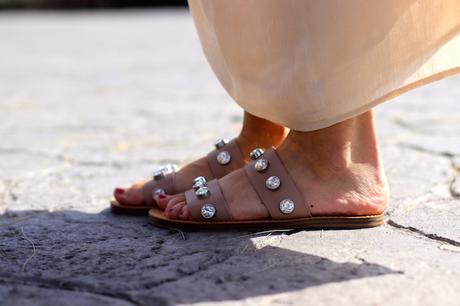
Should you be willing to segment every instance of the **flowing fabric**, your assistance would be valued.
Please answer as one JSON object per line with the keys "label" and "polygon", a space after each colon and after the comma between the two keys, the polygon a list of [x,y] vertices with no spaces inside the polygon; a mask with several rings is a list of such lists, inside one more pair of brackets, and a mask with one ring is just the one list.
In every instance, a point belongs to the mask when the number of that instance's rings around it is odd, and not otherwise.
{"label": "flowing fabric", "polygon": [[300,131],[309,131],[327,127],[367,111],[376,105],[408,90],[453,74],[460,72],[460,0],[198,0],[189,0],[189,4],[205,54],[213,70],[225,89],[239,105],[252,114]]}

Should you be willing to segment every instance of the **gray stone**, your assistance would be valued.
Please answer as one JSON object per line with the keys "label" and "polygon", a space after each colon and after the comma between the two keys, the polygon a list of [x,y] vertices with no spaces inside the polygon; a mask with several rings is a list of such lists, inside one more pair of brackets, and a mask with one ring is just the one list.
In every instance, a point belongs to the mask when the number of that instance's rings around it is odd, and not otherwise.
{"label": "gray stone", "polygon": [[126,186],[138,179],[149,176],[161,165],[172,162],[184,164],[212,150],[215,137],[233,137],[240,128],[241,111],[220,86],[203,57],[190,16],[182,10],[91,13],[21,13],[3,12],[0,21],[1,58],[0,63],[0,134],[2,138],[0,145],[0,305],[195,305],[456,305],[460,296],[460,245],[458,178],[459,168],[460,94],[459,77],[450,78],[413,91],[376,108],[384,163],[392,191],[388,225],[372,229],[333,231],[190,233],[154,228],[145,218],[113,215],[107,210],[114,186]]}
{"label": "gray stone", "polygon": [[395,225],[406,229],[429,237],[433,239],[438,239],[449,243],[460,248],[460,200],[452,199],[429,199],[431,200],[420,204],[415,202],[410,206],[406,206],[406,211],[392,215],[391,220]]}
{"label": "gray stone", "polygon": [[441,155],[437,155],[414,149],[393,145],[387,145],[382,147],[382,154],[384,166],[390,187],[391,193],[391,210],[405,209],[406,206],[410,206],[415,201],[422,198],[428,197],[434,194],[439,193],[445,196],[449,196],[449,183],[453,172],[450,159]]}

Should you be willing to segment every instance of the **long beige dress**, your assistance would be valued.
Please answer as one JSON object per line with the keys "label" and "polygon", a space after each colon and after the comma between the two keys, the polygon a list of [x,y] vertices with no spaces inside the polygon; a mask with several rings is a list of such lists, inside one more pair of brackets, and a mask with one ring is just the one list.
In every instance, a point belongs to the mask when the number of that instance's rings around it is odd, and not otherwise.
{"label": "long beige dress", "polygon": [[460,0],[188,0],[205,54],[213,70],[224,87],[237,103],[250,113],[299,131],[311,131],[329,126],[369,110],[376,105],[420,85],[460,72]]}

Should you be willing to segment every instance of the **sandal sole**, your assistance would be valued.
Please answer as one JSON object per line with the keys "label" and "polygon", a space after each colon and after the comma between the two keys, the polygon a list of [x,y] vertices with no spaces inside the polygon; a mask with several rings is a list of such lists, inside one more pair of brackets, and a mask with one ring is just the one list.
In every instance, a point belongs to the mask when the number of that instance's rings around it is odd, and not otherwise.
{"label": "sandal sole", "polygon": [[314,230],[323,229],[355,229],[376,227],[384,224],[386,220],[385,214],[350,217],[318,217],[304,218],[285,220],[261,220],[239,221],[229,221],[201,222],[195,221],[170,219],[164,216],[164,212],[157,208],[153,208],[149,210],[149,222],[153,225],[164,228],[171,228],[192,231],[221,231],[244,230],[268,230],[291,229],[310,229]]}

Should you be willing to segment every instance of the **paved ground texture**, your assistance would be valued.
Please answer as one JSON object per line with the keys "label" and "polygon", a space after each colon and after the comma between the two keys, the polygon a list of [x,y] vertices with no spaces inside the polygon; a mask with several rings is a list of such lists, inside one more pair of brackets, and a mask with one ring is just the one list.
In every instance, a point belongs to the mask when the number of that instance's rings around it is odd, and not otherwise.
{"label": "paved ground texture", "polygon": [[383,156],[392,191],[388,225],[373,229],[338,231],[320,231],[189,233],[153,228],[144,217],[113,216],[107,209],[112,188],[148,175],[160,164],[166,162],[183,163],[210,151],[214,138],[235,135],[243,113],[228,97],[213,76],[203,56],[189,14],[180,11],[148,11],[42,14],[0,13],[0,305],[11,305],[276,305],[460,305],[460,77],[453,77],[412,92],[377,108]]}

